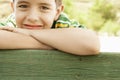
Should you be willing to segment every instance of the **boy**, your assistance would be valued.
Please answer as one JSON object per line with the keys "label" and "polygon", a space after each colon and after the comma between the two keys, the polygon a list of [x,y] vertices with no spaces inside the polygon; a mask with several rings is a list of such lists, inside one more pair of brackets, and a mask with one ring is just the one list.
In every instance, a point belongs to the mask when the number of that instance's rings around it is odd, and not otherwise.
{"label": "boy", "polygon": [[[62,12],[64,7],[62,4],[62,0],[15,0],[11,3],[12,5],[12,9],[13,7],[16,23],[14,24],[16,24],[18,28],[6,27],[1,27],[0,35],[1,37],[0,46],[1,44],[0,49],[56,49],[73,54],[80,55],[94,55],[99,53],[99,43],[98,36],[93,32],[85,29],[79,28],[67,28],[68,27],[82,27],[75,24],[75,25],[71,23],[72,24],[68,23],[71,22],[62,14],[60,13]],[[55,29],[50,29],[53,28],[58,28],[61,27],[65,27],[65,28]],[[61,20],[65,18],[66,19],[63,21]],[[10,40],[8,41],[6,40],[10,38]],[[14,43],[11,43],[11,41],[14,41]],[[8,36],[3,36],[3,34],[6,35]],[[64,22],[65,21],[65,24]],[[4,31],[5,30],[7,31]]]}

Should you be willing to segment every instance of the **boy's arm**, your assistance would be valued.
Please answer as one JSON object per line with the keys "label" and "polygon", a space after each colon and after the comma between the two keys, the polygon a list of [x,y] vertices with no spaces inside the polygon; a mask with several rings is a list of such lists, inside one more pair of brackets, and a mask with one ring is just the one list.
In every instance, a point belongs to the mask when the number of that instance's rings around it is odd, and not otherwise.
{"label": "boy's arm", "polygon": [[[39,41],[56,49],[66,52],[78,55],[95,55],[99,53],[99,40],[97,34],[92,31],[86,29],[76,28],[68,28],[56,29],[52,29],[36,30],[31,30],[16,28],[10,28],[6,27],[5,29],[5,27],[1,29],[11,31],[18,33],[22,33],[20,34],[24,35],[23,39],[25,36],[26,35],[27,37],[31,37],[30,36]],[[35,41],[33,40],[32,40],[32,44],[31,45],[37,44],[33,42]],[[22,43],[20,46],[22,46],[23,49]],[[23,47],[26,48],[26,47],[27,46]],[[32,48],[34,48],[33,45]],[[15,41],[17,40],[16,38]],[[18,42],[20,42],[19,40]],[[18,37],[18,34],[17,35]],[[24,39],[23,40],[24,42]],[[30,42],[31,44],[31,41]],[[24,43],[23,44],[24,46]]]}
{"label": "boy's arm", "polygon": [[52,47],[47,46],[44,44],[43,44],[29,36],[24,35],[20,34],[7,31],[1,30],[0,31],[0,49],[52,49]]}
{"label": "boy's arm", "polygon": [[95,55],[99,53],[99,40],[97,34],[92,31],[86,29],[74,28],[63,28],[61,29],[48,29],[36,31],[32,31],[32,33],[30,33],[30,35],[39,41],[44,43],[57,49],[62,51],[78,55]]}

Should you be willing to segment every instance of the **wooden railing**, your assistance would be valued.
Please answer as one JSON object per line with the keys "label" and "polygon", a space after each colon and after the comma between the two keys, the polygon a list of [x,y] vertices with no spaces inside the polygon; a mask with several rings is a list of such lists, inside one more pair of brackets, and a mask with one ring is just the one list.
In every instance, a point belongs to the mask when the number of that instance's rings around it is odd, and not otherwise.
{"label": "wooden railing", "polygon": [[100,55],[94,56],[79,56],[73,55],[66,53],[58,51],[52,50],[0,50],[0,80],[120,80],[120,54],[112,53],[101,53]]}

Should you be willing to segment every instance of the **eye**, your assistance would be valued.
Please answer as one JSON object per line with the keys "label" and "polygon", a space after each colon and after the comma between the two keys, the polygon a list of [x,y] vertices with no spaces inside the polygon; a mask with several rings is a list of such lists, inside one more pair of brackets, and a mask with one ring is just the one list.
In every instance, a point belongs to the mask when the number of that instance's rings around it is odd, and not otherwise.
{"label": "eye", "polygon": [[41,6],[40,9],[45,10],[49,10],[49,7],[43,6]]}
{"label": "eye", "polygon": [[22,8],[28,8],[28,6],[26,5],[20,5],[17,7]]}

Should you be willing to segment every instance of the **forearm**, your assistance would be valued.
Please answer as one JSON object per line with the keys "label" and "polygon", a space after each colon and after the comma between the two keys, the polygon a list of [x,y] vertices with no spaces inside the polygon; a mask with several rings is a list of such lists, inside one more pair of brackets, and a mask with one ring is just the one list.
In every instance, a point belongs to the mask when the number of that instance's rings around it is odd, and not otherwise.
{"label": "forearm", "polygon": [[98,54],[99,52],[99,42],[98,37],[94,32],[87,30],[79,29],[75,29],[71,28],[73,29],[50,29],[38,31],[33,31],[31,34],[31,36],[44,43],[53,47],[62,51],[78,55],[91,55]]}
{"label": "forearm", "polygon": [[24,35],[16,33],[6,31],[2,30],[0,30],[0,49],[52,49],[52,48],[41,43],[33,38],[29,36]]}

